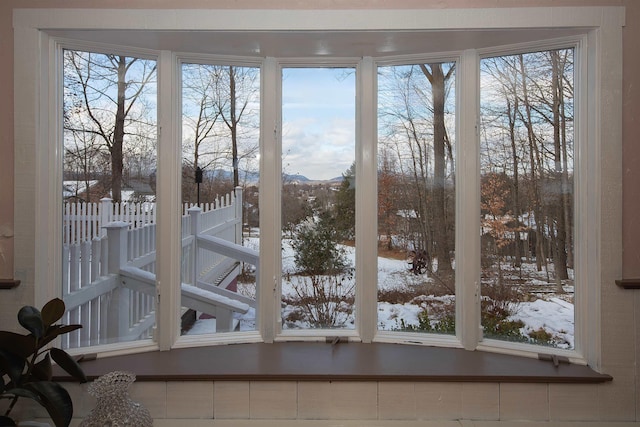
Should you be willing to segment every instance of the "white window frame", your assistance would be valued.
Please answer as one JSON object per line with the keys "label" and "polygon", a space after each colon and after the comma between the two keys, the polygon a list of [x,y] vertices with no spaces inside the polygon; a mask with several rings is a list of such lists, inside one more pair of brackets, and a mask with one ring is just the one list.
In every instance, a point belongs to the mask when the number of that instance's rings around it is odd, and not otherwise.
{"label": "white window frame", "polygon": [[[377,59],[374,64],[375,68],[383,66],[435,63],[455,63],[455,160],[456,181],[455,196],[455,259],[478,260],[478,262],[456,262],[455,275],[455,311],[456,335],[378,330],[376,321],[375,341],[389,343],[426,344],[436,346],[474,350],[477,346],[480,316],[479,303],[475,287],[467,284],[476,282],[480,276],[479,250],[480,246],[479,223],[480,208],[479,187],[479,163],[473,160],[477,156],[475,126],[478,115],[476,96],[478,89],[474,78],[479,70],[477,53],[474,49],[461,52],[452,52],[436,55],[416,55]],[[376,204],[372,212],[378,212]],[[374,141],[378,142],[376,125],[376,137]],[[377,187],[375,194],[377,204]],[[377,297],[375,304],[377,308]]]}
{"label": "white window frame", "polygon": [[[355,327],[351,329],[283,329],[281,304],[282,298],[281,286],[282,282],[282,273],[281,268],[275,272],[276,276],[275,282],[277,285],[275,315],[275,341],[308,340],[323,340],[329,336],[336,336],[345,337],[353,341],[360,341],[366,323],[359,314],[359,310],[366,305],[363,300],[363,295],[365,291],[364,280],[359,280],[357,275],[365,269],[358,267],[363,264],[360,260],[361,247],[356,243],[356,263],[355,312]],[[348,68],[353,69],[356,75],[355,83],[356,87],[356,101],[354,114],[356,118],[362,118],[362,102],[357,102],[359,98],[360,76],[363,62],[361,58],[320,59],[316,58],[288,58],[277,60],[277,93],[278,97],[274,104],[279,115],[276,127],[280,159],[276,173],[278,180],[278,189],[282,189],[282,99],[282,73],[284,68]],[[268,225],[268,229],[275,228],[278,232],[270,246],[270,250],[276,253],[278,266],[282,266],[281,251],[282,243],[282,220],[276,222],[276,226]],[[362,139],[359,135],[360,120],[355,119],[356,137],[354,152],[356,164],[356,174],[363,163],[359,155],[364,149]],[[361,189],[356,185],[356,199]],[[356,242],[359,237],[356,220]],[[361,180],[356,176],[356,182],[366,182]],[[356,208],[356,214],[362,210]],[[282,199],[280,192],[278,201]],[[268,322],[272,319],[263,319]]]}
{"label": "white window frame", "polygon": [[[260,82],[261,90],[260,104],[261,116],[263,111],[262,86],[264,79],[263,74],[265,61],[261,59],[249,59],[240,57],[221,55],[208,55],[189,53],[175,53],[166,66],[175,69],[174,87],[171,92],[176,95],[172,103],[176,112],[172,118],[177,124],[176,137],[175,141],[180,141],[175,152],[176,146],[172,152],[172,158],[164,159],[165,163],[169,163],[172,170],[182,171],[182,88],[183,84],[182,77],[182,65],[186,63],[192,64],[234,66],[260,68]],[[180,335],[178,330],[173,333],[174,341],[167,344],[172,348],[182,348],[204,346],[220,343],[250,343],[263,341],[260,330],[266,324],[264,316],[261,315],[262,307],[257,310],[256,330],[243,332],[228,332],[192,335]],[[170,203],[181,204],[181,172],[178,172],[178,201],[172,199]],[[174,296],[175,290],[171,289],[171,295],[179,301],[181,297],[179,293]],[[177,257],[181,259],[181,247]],[[262,157],[262,143],[259,148]],[[257,295],[259,293],[258,284],[256,284]],[[180,267],[178,266],[178,274],[180,274]]]}
{"label": "white window frame", "polygon": [[587,49],[587,35],[542,42],[537,42],[478,50],[478,62],[484,58],[559,49],[574,49],[574,173],[573,199],[574,203],[574,248],[576,253],[574,271],[574,335],[575,349],[566,350],[550,347],[489,339],[484,339],[480,336],[476,349],[483,350],[529,355],[538,353],[564,356],[575,363],[587,363],[583,355],[585,344],[591,338],[587,332],[590,326],[585,315],[588,309],[587,301],[595,298],[597,265],[586,262],[583,253],[588,250],[589,230],[584,227],[588,224],[593,224],[595,211],[591,210],[579,211],[578,207],[584,205],[594,195],[589,192],[590,185],[597,185],[590,175],[589,170],[601,161],[594,151],[586,147],[591,141],[585,125],[591,118],[585,107],[593,95],[588,91],[586,76],[588,69],[586,59],[590,54]]}
{"label": "white window frame", "polygon": [[[106,10],[84,9],[14,9],[15,238],[15,277],[35,293],[34,302],[38,306],[59,292],[56,278],[61,277],[59,264],[61,210],[58,184],[61,178],[59,137],[61,133],[57,119],[58,87],[56,41],[46,31],[64,28],[87,30],[252,30],[256,31],[437,30],[553,28],[585,28],[577,61],[585,72],[575,76],[583,95],[576,99],[576,141],[578,163],[576,190],[577,229],[585,231],[577,245],[580,286],[585,288],[576,304],[576,350],[570,354],[572,360],[601,368],[601,315],[600,298],[603,287],[621,276],[621,169],[622,135],[621,125],[622,33],[624,7],[544,7],[505,9],[364,10],[353,13],[335,10],[317,11],[293,10]],[[158,55],[158,111],[159,133],[158,166],[158,221],[162,221],[164,233],[158,236],[158,334],[156,343],[147,343],[146,349],[168,350],[178,345],[179,289],[170,285],[179,281],[179,216],[173,208],[179,201],[179,169],[176,162],[178,131],[176,53],[162,50]],[[276,109],[261,108],[261,225],[280,224],[278,175],[281,146],[276,131],[280,118]],[[259,333],[262,341],[271,342],[278,336],[275,319],[279,316],[277,282],[279,264],[275,254],[262,247],[274,247],[278,226],[262,236]],[[367,56],[362,59],[358,89],[357,138],[362,141],[375,139],[375,60]],[[477,140],[478,82],[468,78],[456,84],[459,103],[457,141]],[[357,214],[356,239],[363,248],[355,261],[359,281],[377,284],[374,249],[375,235],[363,219],[363,208]],[[479,310],[456,314],[465,332],[457,337],[464,348],[506,352],[531,356],[529,351],[479,342]],[[361,320],[357,330],[364,343],[385,338],[375,331],[375,287],[358,285],[362,297],[356,304]],[[479,260],[479,246],[474,243],[479,217],[468,211],[457,212],[456,249]],[[264,58],[261,73],[262,106],[279,101],[276,58]],[[358,182],[375,182],[375,147],[363,143],[356,154]],[[478,298],[476,267],[456,271],[456,282],[465,283],[457,297],[472,301]],[[477,155],[459,142],[457,170],[479,170]],[[477,72],[477,51],[464,51],[460,57],[460,73]],[[357,207],[375,207],[375,185],[357,193]],[[458,184],[456,202],[480,197],[472,181],[469,185]],[[118,352],[134,351],[126,345],[109,347]]]}

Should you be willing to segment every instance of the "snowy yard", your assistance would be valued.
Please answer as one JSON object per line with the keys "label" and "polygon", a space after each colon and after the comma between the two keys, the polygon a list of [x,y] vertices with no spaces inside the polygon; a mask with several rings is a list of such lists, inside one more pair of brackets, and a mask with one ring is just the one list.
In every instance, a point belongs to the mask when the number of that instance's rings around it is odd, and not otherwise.
{"label": "snowy yard", "polygon": [[[574,348],[574,307],[571,302],[573,296],[571,286],[564,286],[570,292],[560,295],[549,291],[554,285],[547,282],[545,273],[536,271],[534,266],[523,263],[523,269],[529,279],[526,284],[528,300],[519,302],[514,309],[514,313],[508,320],[519,320],[524,323],[523,334],[542,330],[554,338],[560,348]],[[425,303],[450,304],[456,302],[453,295],[425,295],[410,302],[378,302],[378,328],[382,330],[398,330],[402,326],[417,326],[419,322],[419,315]],[[406,260],[401,260],[378,257],[378,291],[410,292],[415,288],[431,280],[427,274],[419,275],[411,274]],[[282,266],[283,275],[282,288],[283,297],[295,297],[295,292],[293,285],[298,277],[293,275],[295,269],[293,251],[287,241],[283,241]],[[215,319],[203,319],[197,321],[188,334],[209,333],[213,331]],[[255,330],[255,310],[251,309],[246,315],[238,316],[241,331]],[[239,284],[239,291],[247,295],[255,296],[254,284]],[[354,247],[344,246],[351,265],[355,265],[355,251]],[[245,245],[254,249],[258,248],[258,238],[245,239]],[[282,313],[284,318],[296,308],[283,303]],[[354,327],[352,315],[340,327],[349,329]],[[285,321],[285,327],[308,328],[310,325],[299,322],[287,326]],[[343,286],[348,287],[356,278],[346,278]]]}

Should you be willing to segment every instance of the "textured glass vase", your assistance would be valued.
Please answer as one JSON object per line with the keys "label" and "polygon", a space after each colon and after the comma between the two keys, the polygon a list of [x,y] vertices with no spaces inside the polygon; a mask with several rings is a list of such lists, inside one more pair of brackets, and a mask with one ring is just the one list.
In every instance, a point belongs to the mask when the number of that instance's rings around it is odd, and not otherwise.
{"label": "textured glass vase", "polygon": [[119,371],[115,371],[104,375],[95,380],[88,388],[88,393],[97,399],[96,406],[81,422],[80,427],[153,427],[153,421],[148,410],[140,404],[133,401],[129,395],[129,388],[136,378],[134,373]]}

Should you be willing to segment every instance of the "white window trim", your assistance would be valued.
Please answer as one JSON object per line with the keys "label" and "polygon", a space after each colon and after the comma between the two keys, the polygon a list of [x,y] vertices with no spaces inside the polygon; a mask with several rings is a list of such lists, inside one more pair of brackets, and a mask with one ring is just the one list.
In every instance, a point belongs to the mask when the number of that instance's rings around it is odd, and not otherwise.
{"label": "white window trim", "polygon": [[[359,266],[364,265],[362,259],[362,252],[358,249],[356,253],[356,278],[355,301],[356,322],[354,329],[283,329],[282,324],[281,293],[282,275],[281,268],[275,272],[277,291],[275,295],[276,305],[274,309],[276,313],[275,341],[307,340],[311,341],[324,340],[328,336],[336,336],[345,337],[354,341],[362,341],[361,337],[369,322],[365,321],[361,312],[367,304],[363,299],[365,292],[365,280],[361,280],[359,274],[364,274],[365,269]],[[355,160],[357,165],[356,174],[358,174],[360,166],[364,164],[361,159],[363,150],[367,151],[363,144],[363,140],[360,136],[363,121],[367,122],[361,111],[363,105],[359,95],[363,92],[358,92],[363,64],[362,58],[343,58],[337,59],[321,58],[288,58],[286,59],[277,59],[277,74],[278,98],[271,104],[264,104],[281,106],[276,113],[280,116],[276,126],[280,149],[280,158],[282,154],[281,146],[282,142],[282,73],[285,68],[312,68],[335,67],[353,69],[355,73],[356,99],[354,115],[356,139],[354,149]],[[269,227],[277,229],[277,236],[268,249],[278,253],[278,266],[282,266],[281,252],[282,242],[281,220],[274,226],[269,224]],[[278,178],[277,186],[281,189],[283,184],[282,179],[282,164],[280,160],[276,174]],[[358,234],[356,230],[356,241],[367,233]],[[374,182],[376,181],[363,181],[356,177],[356,182]],[[361,192],[360,187],[356,192],[356,198]],[[360,242],[356,245],[360,249]],[[356,221],[357,224],[364,221]]]}
{"label": "white window trim", "polygon": [[[579,269],[585,271],[586,291],[578,303],[576,326],[580,348],[576,349],[575,358],[599,370],[601,363],[601,316],[600,303],[602,288],[621,276],[622,245],[621,241],[622,65],[622,27],[624,23],[624,7],[542,7],[538,8],[488,9],[313,11],[305,10],[111,10],[81,9],[14,9],[14,23],[15,240],[15,277],[35,292],[34,304],[40,305],[57,293],[57,278],[61,277],[58,255],[60,211],[58,158],[61,154],[56,141],[60,134],[55,109],[57,82],[51,71],[57,66],[54,40],[45,31],[61,28],[84,29],[194,30],[439,30],[582,27],[589,29],[583,42],[585,55],[577,59],[592,71],[576,77],[588,95],[576,101],[576,113],[588,120],[581,120],[575,136],[588,141],[578,146],[576,155],[580,160],[580,183],[575,185],[577,194],[589,193],[589,197],[578,197],[577,209],[586,213],[575,227],[588,231],[576,249],[584,254]],[[170,232],[159,238],[159,249],[160,333],[157,341],[161,349],[171,348],[177,340],[178,290],[165,292],[178,275],[178,250],[170,245],[179,233],[177,217],[170,207],[178,198],[177,174],[168,159],[172,151],[160,148],[158,165],[168,171],[158,184],[163,206],[158,214]],[[280,224],[279,211],[274,202],[280,200],[278,182],[280,143],[275,130],[280,119],[276,111],[262,108],[261,178],[265,184],[261,190],[262,224]],[[169,93],[159,99],[160,147],[171,146],[167,141],[179,135],[170,122],[177,114]],[[264,320],[277,318],[276,303],[267,292],[261,292],[259,304],[261,314],[260,333],[264,341],[272,342],[276,335],[275,325]],[[261,288],[276,291],[276,255],[261,250],[262,278]],[[262,72],[263,96],[278,100],[278,88],[274,87],[277,65],[275,58],[265,58]],[[168,90],[176,70],[169,67],[171,52],[164,51],[159,54],[162,75],[158,86]],[[374,257],[366,249],[355,262],[363,280],[375,280],[375,272],[362,267]],[[375,88],[372,58],[364,58],[362,87]],[[363,144],[356,160],[365,165],[373,163],[365,161],[376,154],[374,147]],[[375,136],[375,124],[359,120],[360,139]],[[476,133],[468,122],[459,124],[458,138],[470,138]],[[356,232],[361,244],[373,243],[361,220]],[[458,337],[465,348],[472,349],[480,333]],[[358,179],[368,181],[376,175],[372,167],[358,170]],[[375,206],[372,194],[362,194],[358,196],[359,206]],[[374,329],[362,326],[360,332],[364,341],[374,340]],[[375,316],[370,308],[359,307],[368,325]],[[472,287],[466,286],[459,298],[477,298]],[[475,190],[459,186],[457,198],[471,196]],[[458,100],[469,111],[477,110],[473,99]],[[474,167],[473,155],[460,160],[459,167]],[[461,64],[464,69],[470,66],[471,52],[462,54]],[[274,230],[265,236],[267,245],[279,238]],[[373,291],[368,286],[363,295],[369,307]],[[471,271],[460,272],[463,281],[473,280]],[[471,222],[471,213],[465,212],[466,221]],[[458,249],[467,242],[456,241]],[[373,99],[361,102],[373,106]],[[484,343],[474,348],[485,349]]]}
{"label": "white window trim", "polygon": [[576,348],[569,350],[512,342],[507,342],[494,339],[479,339],[476,349],[511,354],[518,354],[526,356],[535,356],[539,353],[564,356],[574,363],[587,363],[583,349],[583,344],[594,338],[587,331],[599,330],[600,326],[594,323],[595,319],[588,319],[584,316],[588,309],[586,302],[596,297],[594,291],[598,286],[594,279],[598,277],[599,267],[597,263],[586,263],[581,254],[588,249],[589,232],[585,225],[594,222],[595,210],[580,210],[580,216],[575,214],[580,206],[593,197],[590,189],[601,188],[598,174],[589,174],[591,168],[600,168],[599,159],[594,150],[587,150],[586,147],[595,143],[593,135],[585,131],[585,124],[592,118],[584,107],[595,94],[589,92],[584,74],[588,66],[586,59],[594,54],[588,47],[587,39],[590,35],[586,34],[582,36],[569,37],[561,39],[484,49],[478,51],[479,59],[495,56],[501,56],[546,50],[574,48],[574,77],[575,109],[574,120],[576,127],[574,134],[574,165],[575,171],[574,190],[574,218],[576,222],[574,229],[574,243],[576,255],[576,264],[574,269],[575,283],[579,290],[575,292],[574,311],[575,315],[574,336]]}
{"label": "white window trim", "polygon": [[[173,53],[172,58],[167,58],[165,65],[175,71],[175,77],[173,81],[173,98],[171,102],[175,109],[173,113],[173,120],[177,125],[177,133],[171,141],[178,153],[172,153],[170,158],[163,160],[177,171],[182,171],[182,144],[175,144],[174,141],[183,141],[182,134],[182,64],[231,65],[243,67],[253,67],[260,68],[261,82],[262,86],[263,59],[249,59],[242,57],[223,55],[210,55],[194,53]],[[257,325],[257,331],[215,333],[192,335],[180,335],[178,330],[173,331],[171,338],[166,344],[168,348],[183,348],[205,346],[221,343],[251,343],[263,341],[260,327],[266,324],[262,316],[256,319]],[[172,176],[172,180],[177,175],[177,200],[170,200],[171,206],[179,205],[182,199],[180,193],[181,189],[180,172]],[[172,288],[170,292],[175,301],[180,301],[180,291],[176,288]],[[179,236],[181,221],[180,216],[171,219],[176,222]],[[181,247],[177,255],[177,260],[181,259]],[[173,267],[178,269],[178,276],[180,273],[180,265]],[[260,104],[264,102],[261,97]],[[176,237],[172,232],[171,237]],[[179,304],[171,303],[178,307]],[[167,308],[172,309],[174,305]],[[161,346],[162,350],[166,346]]]}
{"label": "white window trim", "polygon": [[[477,346],[480,335],[479,279],[480,275],[480,235],[477,231],[480,226],[479,159],[477,145],[476,125],[479,115],[478,82],[474,79],[463,76],[477,76],[479,71],[478,55],[476,50],[466,50],[462,52],[452,52],[445,55],[414,55],[401,57],[383,58],[376,61],[376,67],[380,66],[434,62],[456,62],[455,85],[456,102],[455,111],[455,169],[456,173],[455,204],[456,225],[455,240],[455,259],[477,260],[477,264],[473,262],[456,263],[455,278],[455,297],[456,335],[415,332],[405,332],[376,330],[374,341],[388,343],[425,344],[437,346],[474,350]],[[378,141],[376,128],[376,136],[373,140]],[[376,204],[373,211],[377,212]],[[375,195],[377,202],[377,189]]]}

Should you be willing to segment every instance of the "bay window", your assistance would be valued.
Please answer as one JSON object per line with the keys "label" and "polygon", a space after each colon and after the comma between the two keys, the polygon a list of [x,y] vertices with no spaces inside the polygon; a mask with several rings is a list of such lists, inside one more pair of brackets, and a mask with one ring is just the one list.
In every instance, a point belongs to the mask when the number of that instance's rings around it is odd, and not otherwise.
{"label": "bay window", "polygon": [[[105,295],[71,316],[99,332],[117,326],[121,338],[144,323],[147,327],[136,343],[81,339],[68,347],[93,345],[98,351],[135,351],[141,345],[163,349],[210,344],[307,339],[439,345],[519,354],[555,353],[598,366],[603,182],[615,181],[616,169],[602,162],[600,123],[613,117],[599,104],[602,91],[613,92],[594,70],[601,70],[603,44],[618,49],[618,26],[611,36],[592,29],[602,9],[559,10],[553,28],[539,17],[531,28],[498,28],[465,10],[473,26],[443,15],[446,29],[433,16],[404,28],[407,11],[389,15],[370,12],[369,21],[355,23],[355,28],[292,11],[303,29],[272,14],[273,26],[248,11],[247,31],[239,31],[218,15],[214,20],[223,29],[145,29],[134,38],[136,27],[117,30],[91,19],[89,28],[48,27],[38,12],[17,11],[16,39],[24,34],[28,49],[16,55],[17,70],[39,63],[43,73],[23,89],[16,77],[16,115],[34,108],[46,119],[38,122],[36,144],[47,151],[31,149],[42,167],[29,182],[51,219],[37,208],[35,233],[46,234],[46,244],[35,250],[35,277],[68,277],[62,262],[73,258],[63,248],[60,186],[72,165],[84,164],[85,182],[102,175],[113,152],[93,152],[90,163],[79,163],[92,147],[97,123],[111,126],[111,118],[85,124],[89,104],[106,111],[106,101],[82,100],[68,91],[92,79],[68,78],[70,52],[116,64],[119,57],[134,75],[123,80],[133,92],[148,95],[126,110],[127,187],[138,186],[138,198],[147,203],[138,216],[152,218],[154,233],[141,232],[140,243],[129,240],[136,224],[147,219],[109,220],[108,245],[119,244],[96,277],[110,276],[110,286],[88,275],[85,282],[96,293],[111,286],[124,296]],[[28,126],[16,126],[16,148],[34,133]],[[40,287],[36,291],[38,300],[61,294],[59,287]],[[37,108],[21,97],[33,89],[44,102]],[[115,200],[122,197],[113,183],[105,182]],[[522,16],[522,10],[500,10],[505,16]],[[229,217],[206,214],[229,208]],[[117,324],[126,309],[128,325]],[[144,90],[136,91],[136,81],[145,81]],[[77,299],[78,288],[63,293]],[[97,256],[80,252],[80,260]]]}

